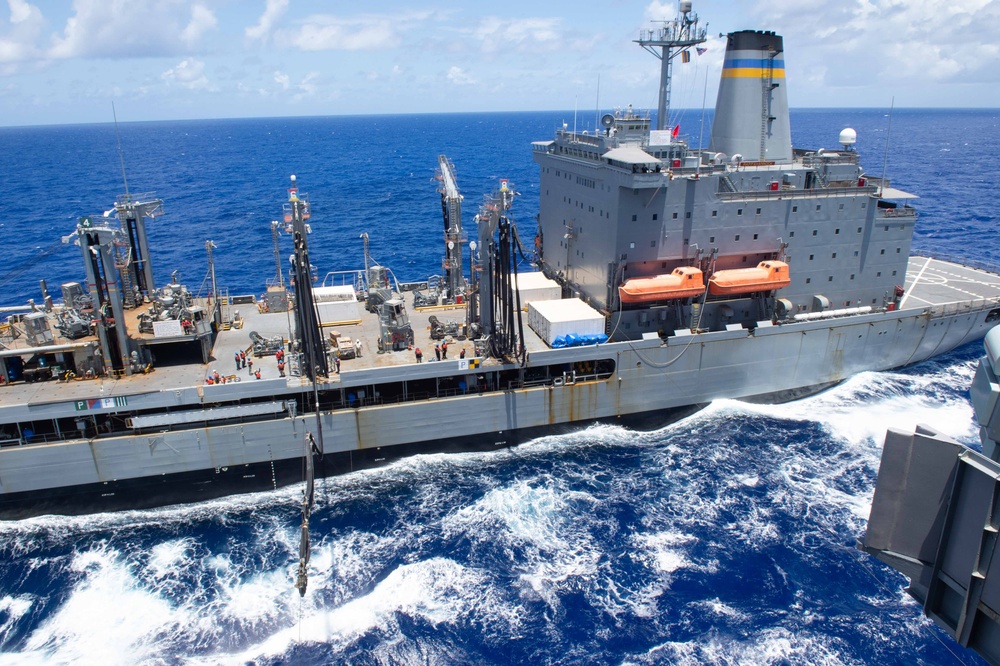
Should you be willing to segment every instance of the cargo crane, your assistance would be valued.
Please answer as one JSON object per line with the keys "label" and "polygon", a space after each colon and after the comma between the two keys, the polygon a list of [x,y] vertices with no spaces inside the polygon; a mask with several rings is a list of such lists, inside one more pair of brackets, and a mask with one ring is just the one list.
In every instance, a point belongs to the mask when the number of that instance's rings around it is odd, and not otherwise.
{"label": "cargo crane", "polygon": [[438,190],[440,194],[444,230],[445,254],[442,264],[444,276],[433,276],[429,279],[426,292],[414,289],[414,307],[430,307],[449,304],[463,304],[469,290],[464,275],[462,247],[464,241],[461,206],[463,198],[458,189],[452,162],[444,155],[440,155],[436,178],[440,183]]}
{"label": "cargo crane", "polygon": [[445,155],[439,155],[439,170],[441,181],[440,191],[445,235],[446,253],[444,264],[447,290],[444,298],[450,302],[460,302],[466,291],[463,267],[461,204],[463,198],[458,189],[451,161]]}

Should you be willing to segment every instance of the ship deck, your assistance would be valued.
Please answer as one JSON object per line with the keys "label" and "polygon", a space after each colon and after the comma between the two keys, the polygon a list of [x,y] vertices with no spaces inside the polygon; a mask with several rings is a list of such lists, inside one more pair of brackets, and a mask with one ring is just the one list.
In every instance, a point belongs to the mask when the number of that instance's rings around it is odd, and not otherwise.
{"label": "ship deck", "polygon": [[996,300],[1000,297],[1000,274],[971,266],[927,257],[910,256],[908,265],[904,296],[901,300],[899,309],[927,307],[939,310]]}
{"label": "ship deck", "polygon": [[[254,305],[239,306],[244,322],[242,327],[219,331],[209,363],[203,363],[193,354],[190,362],[158,365],[153,373],[122,377],[29,383],[21,382],[0,386],[0,407],[21,404],[39,404],[173,390],[178,388],[200,386],[216,369],[223,376],[239,375],[241,381],[256,381],[247,369],[235,369],[234,354],[251,347],[250,332],[255,331],[266,338],[279,335],[287,339],[294,324],[292,312],[260,313]],[[971,307],[1000,299],[1000,274],[954,262],[911,256],[900,309],[929,308],[941,311]],[[326,340],[333,330],[348,338],[361,340],[362,352],[360,357],[341,361],[341,372],[407,365],[417,362],[413,350],[377,353],[379,326],[377,315],[365,311],[362,303],[358,303],[358,322],[323,327],[323,335]],[[464,306],[416,310],[409,306],[408,312],[415,337],[415,346],[422,350],[424,363],[433,362],[435,341],[430,338],[430,315],[436,315],[440,321],[465,321]],[[276,359],[273,355],[254,358],[254,368],[261,370],[261,379],[280,380]],[[525,346],[529,353],[550,349],[545,342],[524,323]],[[472,341],[450,340],[448,360],[457,359],[461,349],[465,348],[467,357],[475,356]],[[305,381],[299,376],[286,376],[285,381],[289,388],[301,387]],[[338,385],[341,379],[331,369],[330,384]],[[72,342],[57,338],[53,344],[66,344]]]}
{"label": "ship deck", "polygon": [[[243,320],[243,327],[220,331],[215,340],[210,361],[203,364],[193,350],[189,363],[158,364],[153,372],[115,378],[80,379],[67,381],[21,382],[0,386],[0,406],[58,402],[173,390],[178,388],[200,386],[217,370],[221,376],[237,375],[241,382],[256,381],[248,367],[236,371],[234,354],[251,347],[250,332],[254,331],[266,338],[280,335],[287,340],[294,325],[294,314],[290,312],[260,313],[253,304],[236,306]],[[323,337],[328,340],[332,331],[351,339],[361,341],[361,357],[341,361],[341,374],[358,370],[415,364],[416,358],[413,350],[377,353],[377,345],[380,329],[377,315],[366,311],[363,304],[358,302],[358,322],[323,326]],[[415,338],[415,346],[422,350],[424,363],[435,362],[434,346],[438,342],[430,338],[430,317],[435,314],[441,322],[452,320],[464,322],[466,315],[464,305],[415,310],[410,306],[407,310]],[[246,357],[253,360],[253,368],[261,370],[261,380],[280,380],[276,359],[272,354],[257,358],[251,354]],[[472,341],[449,338],[448,361],[459,358],[460,351],[465,347],[467,359],[475,355]],[[544,341],[524,323],[525,343],[529,352],[549,349]],[[290,375],[290,367],[286,367],[286,383],[291,389],[307,383],[302,377]],[[341,378],[331,369],[330,383],[336,385]],[[71,343],[56,336],[55,344]],[[23,341],[19,339],[17,347],[24,347]],[[84,342],[94,338],[86,338],[75,342]]]}

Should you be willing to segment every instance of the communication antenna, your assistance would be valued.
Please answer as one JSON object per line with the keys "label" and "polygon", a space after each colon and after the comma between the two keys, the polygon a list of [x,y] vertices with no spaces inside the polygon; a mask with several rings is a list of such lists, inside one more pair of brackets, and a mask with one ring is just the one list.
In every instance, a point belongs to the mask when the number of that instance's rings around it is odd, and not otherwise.
{"label": "communication antenna", "polygon": [[707,22],[704,27],[698,27],[698,15],[692,12],[692,4],[690,0],[680,0],[678,16],[671,20],[660,21],[662,28],[640,31],[640,38],[634,41],[661,60],[661,71],[658,103],[657,130],[667,129],[670,103],[670,88],[672,72],[672,60],[678,54],[707,40]]}
{"label": "communication antenna", "polygon": [[128,187],[123,153],[115,110],[114,102],[112,101],[113,116],[118,149],[126,197],[129,195],[129,191]]}
{"label": "communication antenna", "polygon": [[598,73],[597,86],[596,98],[595,103],[595,130],[599,126],[600,110],[600,73]]}
{"label": "communication antenna", "polygon": [[884,184],[886,173],[889,144],[891,129],[891,122],[894,106],[894,95],[891,99],[890,109],[888,122],[884,154],[883,169],[882,176],[880,182],[878,194],[880,198],[883,196]]}
{"label": "communication antenna", "polygon": [[696,166],[696,177],[700,176],[700,168],[702,160],[701,158],[704,153],[703,143],[704,131],[704,126],[707,92],[707,83],[708,73],[706,69],[705,78],[705,82],[703,92],[703,101],[701,119],[701,124],[699,140],[699,155],[698,162]]}

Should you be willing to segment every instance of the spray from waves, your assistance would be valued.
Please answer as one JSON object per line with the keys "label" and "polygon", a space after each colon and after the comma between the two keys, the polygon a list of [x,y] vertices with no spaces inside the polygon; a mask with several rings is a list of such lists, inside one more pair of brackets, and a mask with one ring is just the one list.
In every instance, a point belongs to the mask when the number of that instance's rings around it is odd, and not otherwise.
{"label": "spray from waves", "polygon": [[[765,407],[725,401],[657,432],[637,433],[614,426],[597,426],[566,435],[540,438],[516,449],[473,454],[420,456],[324,482],[315,514],[309,593],[301,602],[293,591],[299,488],[152,511],[77,518],[44,518],[3,525],[2,580],[47,580],[47,584],[7,583],[0,602],[0,649],[25,663],[67,663],[88,659],[87,649],[109,664],[178,660],[193,663],[376,661],[525,662],[558,652],[570,661],[721,663],[801,661],[824,663],[904,660],[915,639],[927,640],[927,628],[913,606],[902,603],[902,579],[885,576],[891,594],[871,584],[848,546],[863,526],[878,459],[879,425],[888,412],[928,422],[966,405],[955,385],[972,374],[966,361],[951,361],[925,372],[869,373],[799,403]],[[845,582],[831,590],[831,575]]]}

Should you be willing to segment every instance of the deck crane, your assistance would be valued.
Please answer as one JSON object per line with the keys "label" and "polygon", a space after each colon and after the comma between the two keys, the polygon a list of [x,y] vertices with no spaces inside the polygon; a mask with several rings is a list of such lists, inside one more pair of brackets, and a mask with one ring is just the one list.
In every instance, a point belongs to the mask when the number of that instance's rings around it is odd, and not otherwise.
{"label": "deck crane", "polygon": [[446,253],[444,261],[445,281],[447,287],[446,302],[460,302],[466,291],[462,252],[462,234],[461,203],[463,198],[458,189],[452,163],[445,155],[439,155],[440,192],[445,236]]}

